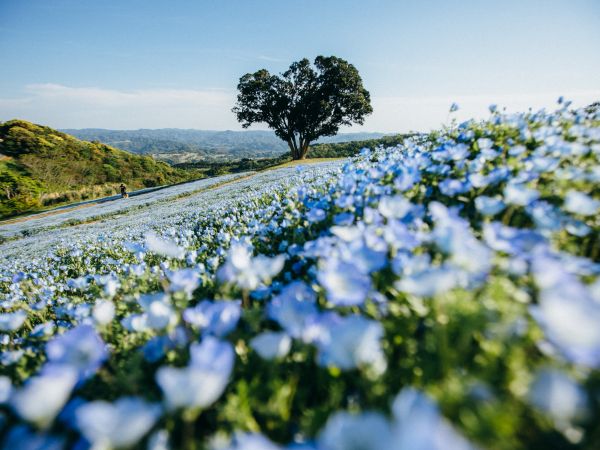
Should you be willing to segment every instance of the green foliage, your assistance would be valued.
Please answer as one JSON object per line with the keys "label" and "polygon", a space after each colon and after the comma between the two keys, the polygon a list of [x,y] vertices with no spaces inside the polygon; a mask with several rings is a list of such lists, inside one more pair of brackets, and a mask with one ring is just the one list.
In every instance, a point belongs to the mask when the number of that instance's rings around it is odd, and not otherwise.
{"label": "green foliage", "polygon": [[57,204],[118,193],[118,184],[123,182],[131,189],[181,182],[200,177],[199,171],[186,171],[171,167],[150,157],[133,155],[98,142],[85,142],[47,127],[37,125],[21,120],[13,120],[0,124],[0,219]]}
{"label": "green foliage", "polygon": [[242,76],[238,85],[239,92],[236,105],[233,110],[242,126],[246,128],[255,123],[266,123],[290,148],[293,159],[304,159],[310,143],[322,136],[331,136],[336,134],[342,125],[363,124],[365,116],[372,112],[369,92],[363,87],[362,80],[356,68],[341,58],[319,56],[314,59],[314,69],[307,58],[291,64],[288,70],[280,75],[272,75],[265,69]]}

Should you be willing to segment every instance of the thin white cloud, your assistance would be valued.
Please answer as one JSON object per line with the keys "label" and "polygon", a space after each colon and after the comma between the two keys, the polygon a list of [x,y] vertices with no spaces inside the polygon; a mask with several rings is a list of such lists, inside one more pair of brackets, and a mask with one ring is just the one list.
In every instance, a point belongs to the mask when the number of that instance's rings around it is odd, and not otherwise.
{"label": "thin white cloud", "polygon": [[192,128],[239,128],[231,109],[235,101],[235,93],[231,91],[212,89],[201,90],[187,89],[144,89],[127,91],[92,87],[72,87],[59,84],[46,83],[25,85],[25,97],[13,99],[0,99],[0,120],[17,117],[61,128],[101,127],[106,128],[152,128],[169,127]]}
{"label": "thin white cloud", "polygon": [[281,58],[273,57],[265,55],[260,55],[256,58],[263,61],[272,62],[284,62],[287,60]]}
{"label": "thin white cloud", "polygon": [[[216,89],[155,89],[119,90],[94,87],[72,87],[59,84],[45,83],[25,86],[25,95],[19,98],[0,98],[0,121],[15,118],[20,118],[59,128],[82,128],[91,127],[121,129],[177,127],[181,128],[214,129],[241,129],[231,109],[235,102],[236,92]],[[490,104],[494,103],[511,111],[524,111],[530,108],[554,108],[559,95],[573,101],[575,106],[584,106],[600,98],[600,89],[583,91],[504,95],[413,96],[373,96],[374,113],[368,118],[364,126],[347,128],[342,131],[366,131],[403,132],[413,130],[424,131],[436,128],[449,121],[448,109],[453,102],[459,103],[460,110],[452,116],[460,120],[485,117],[489,114],[487,108]]]}

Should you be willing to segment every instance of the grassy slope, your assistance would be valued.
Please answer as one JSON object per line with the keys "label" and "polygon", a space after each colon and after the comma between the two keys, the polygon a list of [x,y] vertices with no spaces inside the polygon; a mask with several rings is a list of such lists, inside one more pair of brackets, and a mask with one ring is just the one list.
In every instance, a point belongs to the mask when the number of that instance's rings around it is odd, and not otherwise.
{"label": "grassy slope", "polygon": [[37,211],[47,207],[69,202],[99,197],[116,193],[121,182],[125,183],[130,190],[179,182],[202,177],[199,171],[177,169],[148,157],[136,155],[96,142],[85,142],[51,128],[33,124],[22,120],[13,120],[0,124],[0,218],[8,217],[27,212]]}

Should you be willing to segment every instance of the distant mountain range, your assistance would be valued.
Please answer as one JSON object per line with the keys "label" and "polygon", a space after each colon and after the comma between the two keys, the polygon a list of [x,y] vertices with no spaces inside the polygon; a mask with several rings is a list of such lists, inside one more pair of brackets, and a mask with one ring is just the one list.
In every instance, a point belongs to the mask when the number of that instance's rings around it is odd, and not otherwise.
{"label": "distant mountain range", "polygon": [[[96,141],[135,153],[150,154],[160,159],[168,160],[172,162],[183,162],[201,159],[219,160],[228,159],[271,157],[279,155],[288,151],[287,144],[275,136],[273,132],[260,130],[238,131],[220,131],[166,128],[166,129],[115,130],[99,129],[66,129],[60,130],[85,141]],[[342,133],[335,136],[322,138],[317,142],[324,143],[345,142],[381,138],[385,133]]]}

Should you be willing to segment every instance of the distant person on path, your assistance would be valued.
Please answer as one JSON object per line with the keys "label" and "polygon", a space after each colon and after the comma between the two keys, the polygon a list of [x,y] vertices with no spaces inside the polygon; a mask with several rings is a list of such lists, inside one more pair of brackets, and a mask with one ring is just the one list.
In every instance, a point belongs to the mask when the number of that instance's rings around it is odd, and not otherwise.
{"label": "distant person on path", "polygon": [[120,189],[120,190],[122,198],[128,198],[128,195],[126,191],[126,186],[122,183],[121,182]]}

